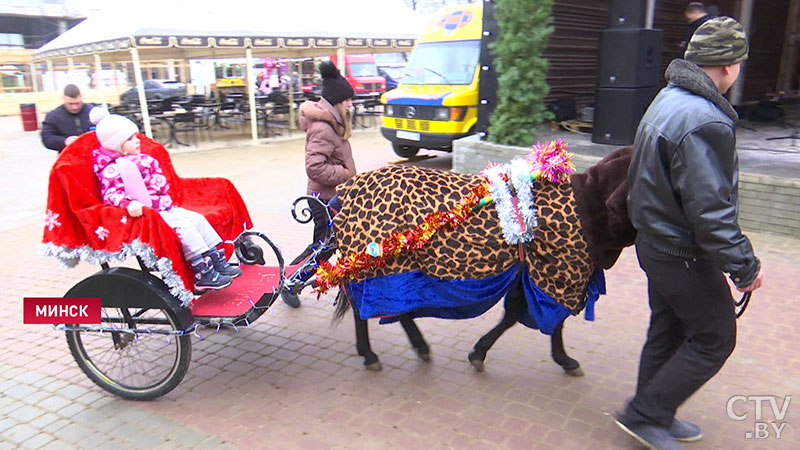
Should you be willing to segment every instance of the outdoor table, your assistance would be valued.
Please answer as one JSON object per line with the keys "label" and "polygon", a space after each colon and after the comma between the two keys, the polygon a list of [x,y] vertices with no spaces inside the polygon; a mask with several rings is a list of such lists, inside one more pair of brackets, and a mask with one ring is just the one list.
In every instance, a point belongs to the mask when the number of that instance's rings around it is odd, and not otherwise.
{"label": "outdoor table", "polygon": [[274,129],[270,126],[269,121],[274,112],[274,105],[270,104],[264,104],[256,107],[257,115],[257,121],[259,116],[263,119],[264,125],[263,129],[265,137],[274,136],[281,134]]}
{"label": "outdoor table", "polygon": [[175,117],[182,112],[174,111],[168,111],[157,114],[152,115],[149,117],[157,119],[162,120],[168,125],[169,132],[169,136],[167,141],[163,145],[168,148],[173,142],[179,145],[187,146],[191,145],[183,142],[178,139],[177,134],[175,128]]}

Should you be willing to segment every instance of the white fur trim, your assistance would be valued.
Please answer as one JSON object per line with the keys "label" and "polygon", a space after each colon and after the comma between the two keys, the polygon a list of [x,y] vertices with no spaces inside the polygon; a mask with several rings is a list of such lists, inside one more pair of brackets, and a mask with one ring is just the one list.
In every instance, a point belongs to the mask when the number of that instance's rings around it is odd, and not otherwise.
{"label": "white fur trim", "polygon": [[183,307],[190,307],[194,298],[193,293],[187,290],[180,276],[175,273],[171,260],[165,257],[158,257],[150,246],[136,239],[131,243],[123,244],[122,250],[118,252],[111,252],[103,250],[97,250],[85,245],[76,248],[72,248],[51,243],[42,243],[37,246],[37,251],[46,256],[55,256],[66,268],[74,268],[81,260],[96,265],[113,262],[120,262],[131,256],[138,256],[148,269],[158,272],[163,282],[169,289],[170,293],[180,301]]}

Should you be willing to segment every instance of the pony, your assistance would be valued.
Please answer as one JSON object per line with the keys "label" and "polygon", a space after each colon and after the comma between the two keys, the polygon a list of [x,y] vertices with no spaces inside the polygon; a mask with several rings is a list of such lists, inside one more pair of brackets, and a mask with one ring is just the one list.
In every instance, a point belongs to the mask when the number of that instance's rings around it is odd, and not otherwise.
{"label": "pony", "polygon": [[[477,341],[467,358],[476,371],[484,371],[487,352],[505,331],[518,322],[551,336],[551,357],[568,375],[583,376],[579,362],[567,355],[563,343],[563,323],[566,318],[584,311],[591,321],[596,299],[605,292],[603,270],[611,268],[624,248],[633,244],[636,234],[627,213],[627,173],[632,153],[630,146],[615,149],[583,173],[563,174],[560,184],[540,178],[531,183],[515,184],[514,201],[532,206],[532,212],[516,213],[499,201],[474,200],[483,192],[475,186],[487,186],[485,176],[406,166],[391,166],[357,175],[338,188],[339,210],[333,219],[334,236],[341,255],[335,266],[322,260],[316,274],[317,289],[323,291],[337,284],[340,288],[335,304],[334,322],[341,320],[348,309],[354,310],[356,349],[368,370],[381,370],[380,360],[370,347],[367,319],[380,317],[381,323],[400,322],[419,358],[430,361],[430,348],[413,319],[421,316],[455,319],[478,317],[504,297],[504,315],[497,325]],[[502,197],[503,191],[491,190],[492,198]]]}

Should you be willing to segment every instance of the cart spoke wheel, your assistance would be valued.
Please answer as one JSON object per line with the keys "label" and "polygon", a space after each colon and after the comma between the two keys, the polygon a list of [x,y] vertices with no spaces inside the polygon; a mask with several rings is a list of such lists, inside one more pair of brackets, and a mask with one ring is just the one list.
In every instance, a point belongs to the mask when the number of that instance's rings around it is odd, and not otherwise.
{"label": "cart spoke wheel", "polygon": [[176,318],[163,309],[103,308],[101,328],[105,331],[66,331],[66,337],[70,350],[79,366],[90,379],[104,389],[124,398],[139,400],[149,400],[163,395],[175,388],[187,373],[191,355],[191,340],[188,334],[166,334],[162,333],[178,330]]}

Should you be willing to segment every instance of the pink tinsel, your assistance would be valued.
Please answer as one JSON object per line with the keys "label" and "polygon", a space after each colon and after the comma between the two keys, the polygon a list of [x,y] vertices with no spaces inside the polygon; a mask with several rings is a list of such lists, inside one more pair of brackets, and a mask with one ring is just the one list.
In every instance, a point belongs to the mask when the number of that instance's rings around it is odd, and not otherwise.
{"label": "pink tinsel", "polygon": [[534,171],[539,170],[540,176],[554,183],[560,183],[566,181],[569,175],[574,172],[575,168],[571,161],[572,154],[566,151],[567,144],[563,141],[559,139],[555,141],[550,141],[544,144],[537,142],[536,145],[532,146],[533,150],[525,159],[531,166]]}

